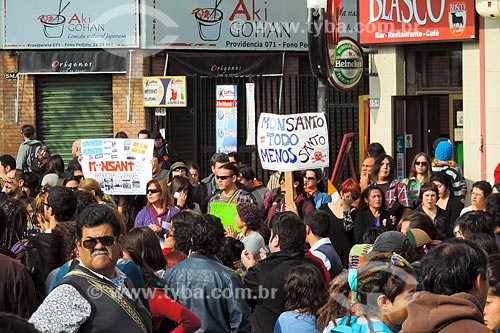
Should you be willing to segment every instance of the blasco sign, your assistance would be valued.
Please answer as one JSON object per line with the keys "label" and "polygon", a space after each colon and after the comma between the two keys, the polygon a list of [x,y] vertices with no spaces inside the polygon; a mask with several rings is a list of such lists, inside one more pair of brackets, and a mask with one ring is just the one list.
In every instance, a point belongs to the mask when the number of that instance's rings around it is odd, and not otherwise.
{"label": "blasco sign", "polygon": [[474,0],[368,0],[368,5],[359,7],[360,23],[360,44],[367,44],[420,42],[450,40],[468,40],[476,38],[475,17]]}

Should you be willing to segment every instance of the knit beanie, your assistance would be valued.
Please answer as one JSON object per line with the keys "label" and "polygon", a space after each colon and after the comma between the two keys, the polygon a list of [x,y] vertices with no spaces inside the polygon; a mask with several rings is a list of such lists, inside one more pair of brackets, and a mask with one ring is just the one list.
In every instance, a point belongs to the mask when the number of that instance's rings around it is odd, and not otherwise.
{"label": "knit beanie", "polygon": [[435,152],[435,157],[437,160],[444,161],[452,160],[453,150],[452,146],[450,142],[446,140],[447,141],[441,141],[437,146]]}

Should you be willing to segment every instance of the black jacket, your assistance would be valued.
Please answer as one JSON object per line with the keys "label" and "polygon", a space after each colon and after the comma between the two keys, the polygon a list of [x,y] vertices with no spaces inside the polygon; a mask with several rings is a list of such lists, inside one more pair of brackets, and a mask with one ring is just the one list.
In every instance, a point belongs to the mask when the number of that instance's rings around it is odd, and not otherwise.
{"label": "black jacket", "polygon": [[303,253],[297,253],[286,250],[273,253],[268,257],[249,269],[244,279],[244,287],[250,290],[249,297],[247,301],[252,310],[251,319],[252,328],[251,333],[264,333],[273,332],[275,324],[279,316],[284,310],[284,304],[285,300],[284,293],[284,287],[285,275],[290,268],[301,264],[310,264],[316,267],[323,273],[322,265],[313,259],[305,258]]}
{"label": "black jacket", "polygon": [[[363,244],[363,236],[366,231],[370,228],[375,226],[375,216],[372,214],[370,209],[367,207],[357,211],[354,226],[354,239],[357,244]],[[392,230],[393,228],[392,221],[390,220],[388,212],[382,211],[380,215],[380,221],[381,225],[380,227],[385,231]],[[382,221],[385,219],[387,221],[386,227],[382,227]]]}

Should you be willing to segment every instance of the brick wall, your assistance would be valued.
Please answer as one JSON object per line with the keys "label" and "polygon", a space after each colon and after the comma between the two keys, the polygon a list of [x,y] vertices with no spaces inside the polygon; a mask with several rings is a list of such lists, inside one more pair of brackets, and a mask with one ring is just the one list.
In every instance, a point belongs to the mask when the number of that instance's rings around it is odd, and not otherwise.
{"label": "brick wall", "polygon": [[[135,50],[132,54],[132,71],[130,87],[130,119],[127,119],[127,99],[129,83],[129,76],[125,74],[117,74],[113,75],[113,115],[114,133],[120,131],[124,131],[131,137],[135,137],[140,130],[146,128],[146,123],[145,110],[143,106],[142,81],[143,74],[146,73],[149,66],[149,60],[141,50]],[[129,65],[127,59],[127,71]]]}
{"label": "brick wall", "polygon": [[11,54],[7,51],[1,51],[0,56],[1,81],[0,88],[2,95],[0,98],[0,154],[9,154],[16,157],[19,146],[22,142],[20,131],[23,124],[35,124],[36,120],[35,105],[35,77],[25,75],[21,76],[19,84],[19,116],[18,123],[15,122],[15,101],[17,89],[17,85],[16,81],[7,81],[4,77],[5,72],[13,71],[17,72],[17,56],[15,53]]}

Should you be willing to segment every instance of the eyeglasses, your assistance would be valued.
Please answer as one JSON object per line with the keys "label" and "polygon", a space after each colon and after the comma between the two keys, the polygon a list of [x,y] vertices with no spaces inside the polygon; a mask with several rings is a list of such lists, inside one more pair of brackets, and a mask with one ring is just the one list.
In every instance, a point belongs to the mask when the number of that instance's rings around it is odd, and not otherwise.
{"label": "eyeglasses", "polygon": [[183,171],[187,172],[188,171],[184,168],[177,168],[172,170],[175,172],[179,172]]}
{"label": "eyeglasses", "polygon": [[72,177],[74,178],[73,179],[80,183],[84,178],[84,176],[82,175],[76,175]]}
{"label": "eyeglasses", "polygon": [[94,237],[89,237],[85,240],[82,243],[83,247],[90,250],[91,249],[96,248],[94,247],[98,244],[96,243],[99,242],[104,246],[106,247],[114,245],[116,241],[116,237],[107,235],[108,236]]}
{"label": "eyeglasses", "polygon": [[149,194],[153,194],[158,193],[161,191],[158,189],[147,189],[146,193]]}
{"label": "eyeglasses", "polygon": [[76,187],[67,187],[73,191],[77,191],[78,189],[77,185]]}
{"label": "eyeglasses", "polygon": [[314,177],[304,177],[304,179],[308,181],[313,181],[317,179]]}
{"label": "eyeglasses", "polygon": [[232,176],[228,175],[224,175],[222,176],[216,176],[217,180],[225,180],[233,176],[231,175]]}
{"label": "eyeglasses", "polygon": [[416,160],[415,165],[420,166],[427,166],[427,162],[423,161],[424,162],[417,161]]}

